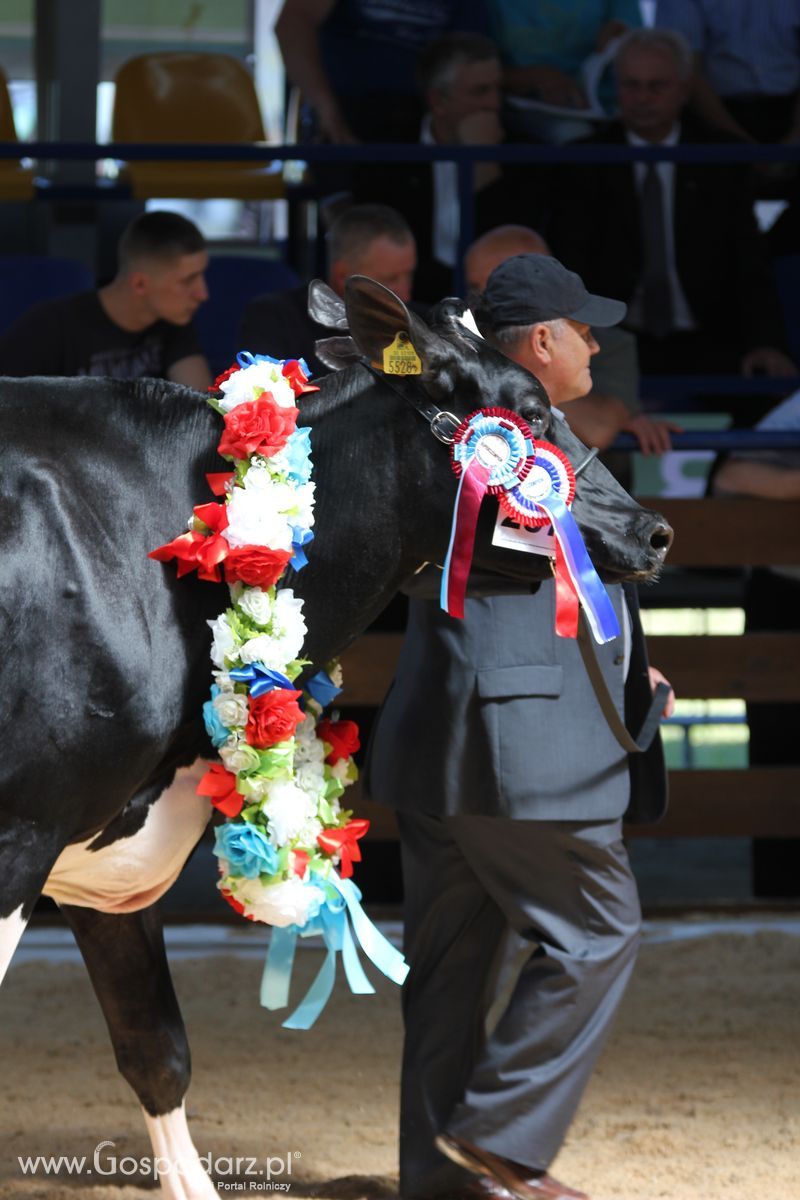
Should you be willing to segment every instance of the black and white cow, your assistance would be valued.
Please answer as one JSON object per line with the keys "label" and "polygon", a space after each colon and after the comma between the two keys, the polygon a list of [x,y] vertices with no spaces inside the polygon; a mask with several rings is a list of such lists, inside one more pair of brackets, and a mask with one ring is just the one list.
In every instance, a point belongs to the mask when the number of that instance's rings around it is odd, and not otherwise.
{"label": "black and white cow", "polygon": [[[183,1165],[162,1179],[163,1194],[173,1200],[200,1200],[216,1195],[192,1148],[182,1106],[189,1079],[188,1046],[168,970],[155,901],[172,883],[209,819],[208,803],[195,795],[191,763],[210,751],[199,715],[209,687],[209,621],[225,606],[224,590],[150,560],[147,553],[182,529],[194,505],[208,498],[205,473],[223,467],[216,455],[220,420],[199,395],[161,381],[5,380],[0,388],[0,606],[3,656],[0,695],[0,979],[40,893],[54,896],[75,933],[110,1030],[119,1068],[139,1097],[156,1154]],[[558,443],[575,464],[587,451],[560,421],[554,429],[546,396],[532,376],[467,333],[445,305],[437,328],[428,328],[382,287],[359,277],[349,284],[347,310],[351,333],[366,360],[380,361],[381,350],[401,330],[408,331],[423,363],[421,377],[389,383],[358,364],[322,379],[319,392],[302,399],[300,424],[310,424],[317,487],[316,534],[307,569],[290,582],[303,597],[310,634],[306,655],[321,665],[355,638],[422,562],[443,562],[456,484],[447,453],[410,401],[464,415],[488,403],[513,409]],[[573,509],[594,562],[607,578],[649,578],[662,563],[671,533],[660,517],[637,506],[595,460],[581,474]],[[474,551],[476,565],[516,577],[543,570],[539,558],[496,549],[482,533]]]}

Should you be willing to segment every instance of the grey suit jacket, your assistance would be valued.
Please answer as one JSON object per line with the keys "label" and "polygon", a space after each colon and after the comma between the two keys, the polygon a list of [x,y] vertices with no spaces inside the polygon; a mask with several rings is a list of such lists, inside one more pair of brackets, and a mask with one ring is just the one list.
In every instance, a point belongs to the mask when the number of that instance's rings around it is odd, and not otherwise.
{"label": "grey suit jacket", "polygon": [[[645,754],[627,756],[613,737],[602,714],[574,639],[557,637],[554,627],[554,584],[548,580],[530,593],[467,598],[463,621],[447,616],[434,600],[411,600],[408,628],[396,675],[378,718],[367,761],[366,788],[372,798],[395,807],[440,815],[477,814],[544,820],[610,820],[624,815],[631,820],[657,820],[667,801],[660,737]],[[634,588],[626,588],[632,623],[631,664],[625,681],[622,636],[596,650],[615,705],[636,735],[650,699],[646,652]],[[608,589],[622,625],[623,588],[613,584]]]}

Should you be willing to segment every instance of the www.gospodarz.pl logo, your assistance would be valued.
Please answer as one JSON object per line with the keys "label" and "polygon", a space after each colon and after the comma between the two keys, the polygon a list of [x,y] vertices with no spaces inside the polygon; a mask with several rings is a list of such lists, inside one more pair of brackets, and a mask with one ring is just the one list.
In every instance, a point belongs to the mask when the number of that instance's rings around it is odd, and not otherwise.
{"label": "www.gospodarz.pl logo", "polygon": [[186,1174],[189,1168],[194,1173],[198,1166],[217,1181],[217,1188],[219,1192],[251,1191],[289,1192],[293,1167],[301,1157],[301,1151],[287,1151],[284,1155],[252,1156],[199,1155],[188,1169],[185,1163],[157,1156],[116,1155],[116,1142],[105,1140],[96,1146],[91,1157],[85,1155],[73,1156],[17,1156],[22,1175],[122,1177],[155,1180],[166,1176]]}

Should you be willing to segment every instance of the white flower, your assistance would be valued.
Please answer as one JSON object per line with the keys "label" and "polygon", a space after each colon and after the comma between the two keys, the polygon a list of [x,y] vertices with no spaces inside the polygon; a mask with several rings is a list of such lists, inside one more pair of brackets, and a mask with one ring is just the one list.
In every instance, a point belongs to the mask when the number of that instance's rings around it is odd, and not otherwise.
{"label": "white flower", "polygon": [[226,413],[244,402],[252,400],[263,391],[270,392],[276,404],[283,407],[294,407],[295,399],[290,383],[282,376],[279,364],[257,363],[235,373],[220,385],[220,389],[223,394],[219,401],[220,406]]}
{"label": "white flower", "polygon": [[305,846],[313,847],[317,845],[317,836],[322,832],[324,827],[321,821],[317,817],[313,817],[301,830],[299,836],[301,843]]}
{"label": "white flower", "polygon": [[241,646],[239,653],[241,660],[247,664],[259,662],[270,668],[282,671],[290,660],[283,658],[282,644],[281,640],[265,633],[249,639]]}
{"label": "white flower", "polygon": [[307,628],[303,615],[303,601],[295,597],[292,589],[286,588],[278,592],[275,601],[273,623],[273,629],[282,639],[291,650],[287,655],[287,662],[298,657],[307,633]]}
{"label": "white flower", "polygon": [[317,799],[324,786],[324,774],[320,765],[312,762],[298,763],[296,753],[295,760],[294,782],[310,796]]}
{"label": "white flower", "polygon": [[291,514],[293,523],[307,529],[313,528],[314,522],[315,486],[314,482],[309,483],[293,489],[294,493],[294,505]]}
{"label": "white flower", "polygon": [[236,652],[236,641],[225,614],[223,613],[213,621],[209,621],[208,624],[212,631],[213,638],[211,652],[211,659],[215,666],[221,669],[225,668],[225,659],[233,657]]}
{"label": "white flower", "polygon": [[[244,906],[246,915],[256,920],[279,927],[284,927],[292,924],[305,925],[308,920],[316,916],[325,901],[324,891],[312,884],[303,882],[294,875],[287,880],[265,885],[260,878],[250,880],[237,877],[234,896]],[[220,886],[230,885],[230,881],[223,879]]]}
{"label": "white flower", "polygon": [[329,767],[332,776],[344,785],[348,783],[349,778],[350,764],[349,758],[340,759],[334,764]]}
{"label": "white flower", "polygon": [[234,733],[219,750],[219,754],[225,766],[231,773],[236,774],[240,771],[252,768],[258,761],[257,752],[244,741],[240,741]]}
{"label": "white flower", "polygon": [[269,839],[273,845],[280,847],[295,838],[306,823],[315,816],[315,806],[308,795],[291,781],[277,780],[271,782],[267,796],[262,804],[262,810],[269,820]]}
{"label": "white flower", "polygon": [[238,600],[238,608],[255,623],[262,626],[268,625],[271,619],[273,610],[273,601],[268,592],[263,590],[259,587],[248,587],[243,590]]}
{"label": "white flower", "polygon": [[247,696],[230,692],[222,692],[213,699],[213,705],[222,724],[229,729],[234,727],[246,725],[249,714]]}
{"label": "white flower", "polygon": [[311,739],[300,737],[301,725],[297,731],[297,746],[294,759],[296,767],[314,765],[321,771],[326,754],[324,744],[321,739],[315,736]]}
{"label": "white flower", "polygon": [[269,490],[264,490],[235,487],[227,506],[228,526],[221,532],[231,547],[247,545],[263,545],[275,550],[290,550],[292,543],[292,531],[289,521],[277,508],[275,498]]}

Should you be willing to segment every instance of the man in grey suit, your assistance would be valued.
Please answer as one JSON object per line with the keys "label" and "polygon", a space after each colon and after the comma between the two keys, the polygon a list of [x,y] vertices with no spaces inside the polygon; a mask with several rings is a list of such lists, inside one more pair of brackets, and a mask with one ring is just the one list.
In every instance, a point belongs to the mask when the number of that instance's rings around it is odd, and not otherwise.
{"label": "man in grey suit", "polygon": [[[414,598],[399,668],[374,732],[367,781],[372,797],[396,807],[403,853],[406,952],[412,967],[403,994],[405,1030],[400,1129],[401,1194],[409,1197],[482,1196],[487,1200],[572,1200],[586,1195],[559,1183],[547,1172],[570,1124],[633,967],[640,930],[639,900],[622,839],[622,818],[657,820],[666,804],[663,756],[658,736],[646,754],[627,755],[605,721],[574,639],[555,636],[553,582],[510,592],[501,580],[471,580],[463,622],[446,616],[435,600]],[[482,332],[508,355],[533,371],[547,390],[555,409],[591,389],[590,359],[597,349],[590,323],[611,326],[624,317],[624,304],[588,294],[580,279],[552,258],[536,254],[510,258],[492,273],[483,298]],[[638,729],[659,673],[648,668],[634,587],[609,586],[623,635],[596,649],[601,669],[618,714]],[[515,934],[531,947],[493,1029],[486,1019],[508,966],[507,935]]]}

